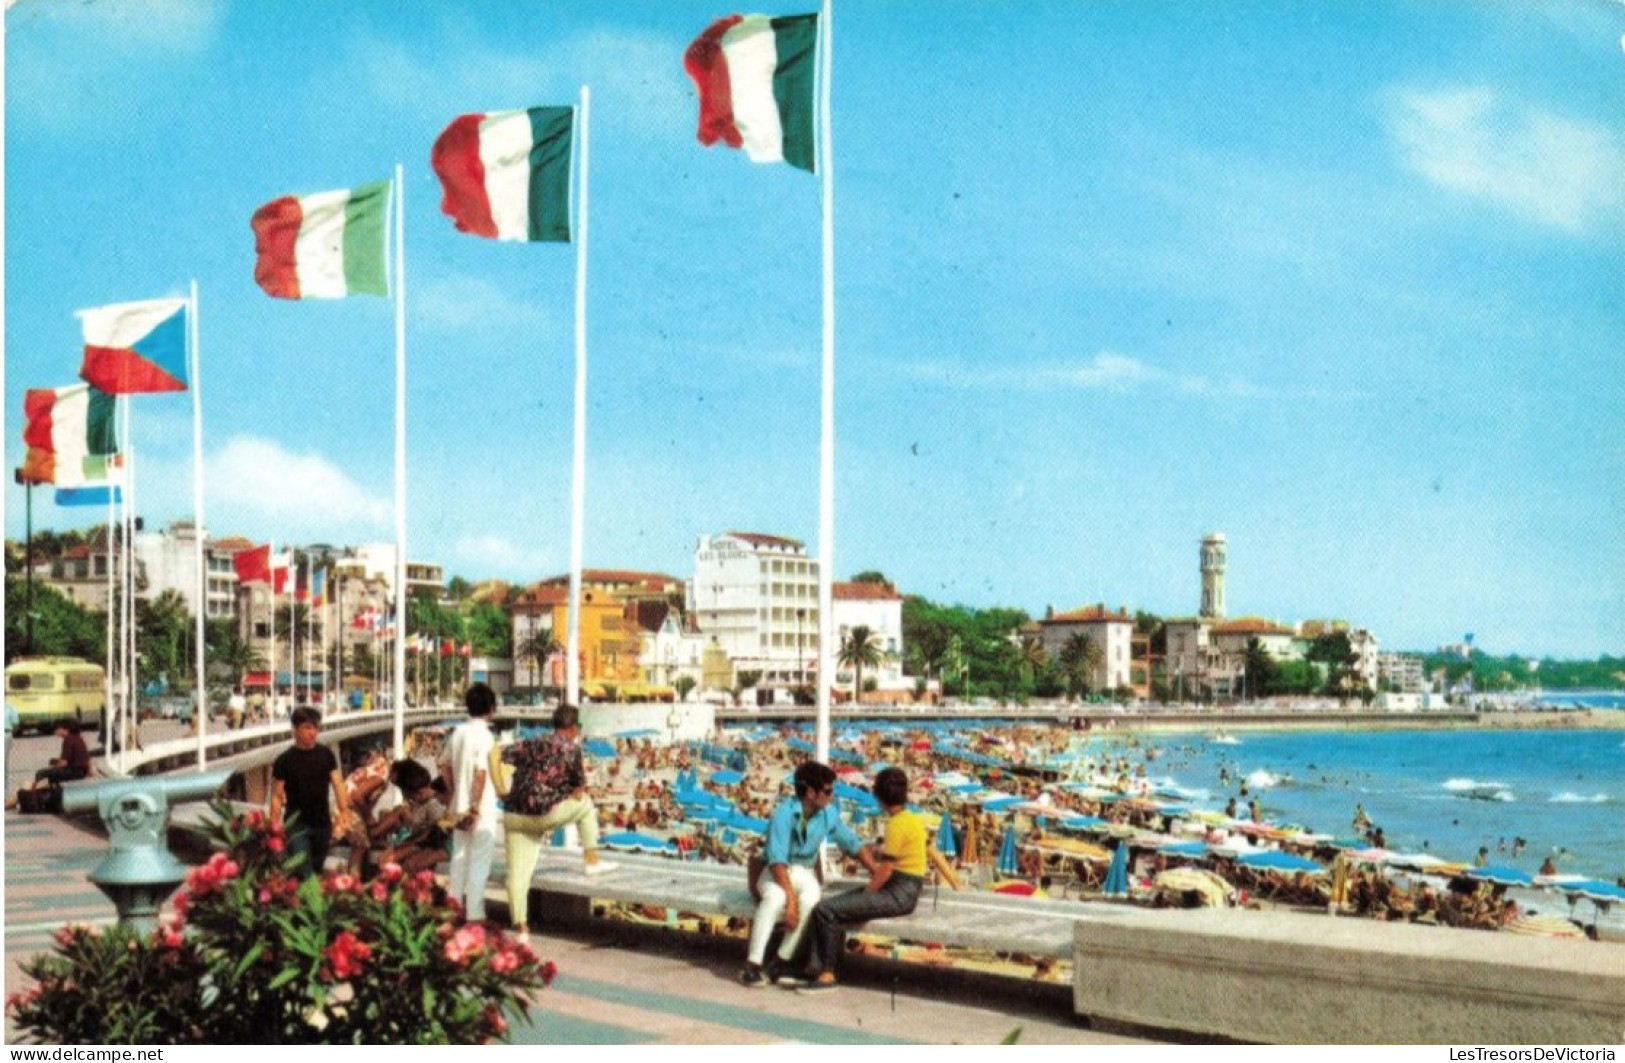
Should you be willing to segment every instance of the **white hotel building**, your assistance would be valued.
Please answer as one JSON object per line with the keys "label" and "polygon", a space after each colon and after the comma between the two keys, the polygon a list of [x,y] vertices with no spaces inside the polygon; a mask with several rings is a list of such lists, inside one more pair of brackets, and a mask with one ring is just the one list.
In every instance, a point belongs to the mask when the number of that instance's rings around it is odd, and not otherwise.
{"label": "white hotel building", "polygon": [[694,573],[686,589],[688,605],[706,642],[716,644],[730,658],[735,676],[744,671],[760,671],[762,687],[790,687],[815,681],[818,640],[818,562],[807,555],[803,542],[765,534],[731,532],[700,538],[696,544]]}

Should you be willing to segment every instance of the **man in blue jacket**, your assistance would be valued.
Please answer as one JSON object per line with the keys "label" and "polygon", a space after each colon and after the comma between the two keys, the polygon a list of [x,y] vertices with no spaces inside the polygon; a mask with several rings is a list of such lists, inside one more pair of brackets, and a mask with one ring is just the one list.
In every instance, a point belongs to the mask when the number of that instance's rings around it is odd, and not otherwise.
{"label": "man in blue jacket", "polygon": [[[825,764],[809,761],[799,766],[794,775],[794,797],[782,802],[770,816],[763,856],[765,868],[759,881],[760,900],[754,915],[747,962],[739,978],[744,986],[758,989],[774,982],[792,986],[798,983],[790,964],[814,909],[821,897],[821,885],[815,869],[823,842],[832,840],[843,852],[858,859],[872,875],[876,864],[860,838],[842,821],[833,796],[836,773]],[[764,969],[767,947],[775,926],[783,927],[784,935],[774,961]]]}

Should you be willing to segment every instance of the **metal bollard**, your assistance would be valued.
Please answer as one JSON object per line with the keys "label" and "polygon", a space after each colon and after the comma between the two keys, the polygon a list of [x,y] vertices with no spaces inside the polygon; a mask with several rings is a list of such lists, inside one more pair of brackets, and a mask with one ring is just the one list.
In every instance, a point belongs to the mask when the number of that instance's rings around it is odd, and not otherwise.
{"label": "metal bollard", "polygon": [[188,869],[167,850],[166,828],[170,803],[208,798],[223,787],[232,774],[226,770],[183,776],[115,780],[63,787],[63,808],[68,814],[96,809],[108,827],[111,845],[107,856],[87,877],[114,903],[121,923],[143,933],[156,929],[158,914],[164,902],[184,880]]}

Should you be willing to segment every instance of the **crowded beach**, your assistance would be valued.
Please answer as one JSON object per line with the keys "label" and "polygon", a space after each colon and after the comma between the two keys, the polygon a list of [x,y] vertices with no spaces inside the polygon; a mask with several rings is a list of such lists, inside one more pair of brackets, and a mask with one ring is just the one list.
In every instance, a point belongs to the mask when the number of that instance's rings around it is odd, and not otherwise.
{"label": "crowded beach", "polygon": [[[1609,908],[1625,896],[1622,884],[1560,873],[1548,863],[1537,875],[1492,863],[1484,852],[1459,858],[1389,849],[1381,829],[1356,805],[1347,829],[1335,835],[1272,820],[1243,780],[1221,808],[1201,807],[1206,796],[1158,782],[1162,760],[1179,757],[1180,745],[1170,736],[1117,735],[1104,745],[1077,728],[957,721],[950,723],[878,723],[838,726],[827,759],[837,775],[835,798],[845,820],[864,837],[878,833],[884,817],[869,787],[878,770],[901,766],[911,781],[911,799],[929,828],[934,847],[950,860],[967,888],[1080,901],[1164,907],[1281,908],[1448,928],[1609,940]],[[723,729],[703,742],[668,744],[652,730],[586,740],[583,746],[604,849],[658,853],[677,859],[744,865],[760,850],[769,815],[788,794],[793,770],[816,755],[810,734],[789,725]],[[741,935],[746,927],[686,913],[609,909],[609,916]],[[433,728],[418,732],[416,757],[432,762],[444,732]],[[508,742],[529,732],[522,728],[502,736]],[[854,948],[876,947],[860,934]]]}

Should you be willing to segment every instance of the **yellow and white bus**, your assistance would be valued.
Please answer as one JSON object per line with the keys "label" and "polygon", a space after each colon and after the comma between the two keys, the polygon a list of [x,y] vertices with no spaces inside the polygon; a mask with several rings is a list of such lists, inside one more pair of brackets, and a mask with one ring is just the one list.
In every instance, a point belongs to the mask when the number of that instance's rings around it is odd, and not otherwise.
{"label": "yellow and white bus", "polygon": [[74,657],[19,658],[5,669],[5,701],[16,709],[20,718],[18,732],[33,728],[47,734],[61,722],[75,719],[83,726],[97,726],[105,703],[105,674],[99,665]]}

